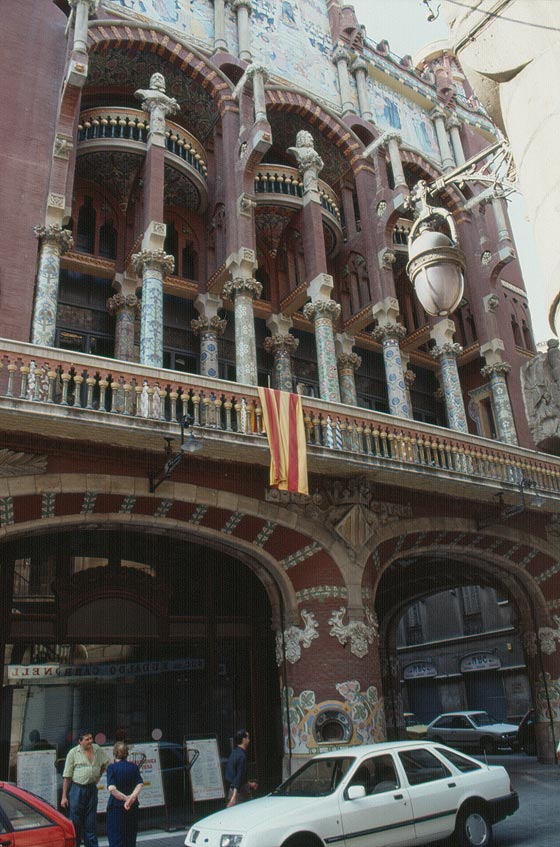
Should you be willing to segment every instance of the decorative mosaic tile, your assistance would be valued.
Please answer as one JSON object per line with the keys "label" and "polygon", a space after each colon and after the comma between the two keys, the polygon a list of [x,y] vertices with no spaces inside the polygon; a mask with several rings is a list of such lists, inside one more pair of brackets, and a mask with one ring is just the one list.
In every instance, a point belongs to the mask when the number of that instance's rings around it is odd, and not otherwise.
{"label": "decorative mosaic tile", "polygon": [[137,498],[132,495],[126,495],[123,499],[120,507],[119,512],[125,514],[130,514],[134,508]]}
{"label": "decorative mosaic tile", "polygon": [[87,515],[92,514],[94,510],[96,501],[98,494],[97,492],[87,492],[84,497],[81,509],[81,515]]}
{"label": "decorative mosaic tile", "polygon": [[168,513],[172,506],[175,501],[168,499],[161,501],[154,513],[154,517],[165,517]]}
{"label": "decorative mosaic tile", "polygon": [[202,521],[207,512],[209,507],[206,505],[198,505],[195,510],[189,521],[189,523],[197,525]]}
{"label": "decorative mosaic tile", "polygon": [[51,492],[47,493],[43,493],[41,501],[41,515],[42,519],[54,517],[55,513],[56,499],[56,494]]}
{"label": "decorative mosaic tile", "polygon": [[310,558],[322,550],[321,545],[314,541],[313,543],[289,555],[279,562],[279,565],[286,570],[290,569],[300,563]]}
{"label": "decorative mosaic tile", "polygon": [[277,526],[277,523],[268,520],[259,532],[254,541],[254,545],[261,548],[263,547],[274,531]]}
{"label": "decorative mosaic tile", "polygon": [[239,524],[244,517],[244,513],[238,512],[234,512],[223,526],[222,531],[223,533],[231,535],[235,529]]}
{"label": "decorative mosaic tile", "polygon": [[13,497],[0,498],[0,526],[6,526],[14,523]]}
{"label": "decorative mosaic tile", "polygon": [[539,584],[546,581],[551,578],[560,571],[560,562],[557,562],[556,564],[547,569],[537,576],[535,576],[535,581]]}
{"label": "decorative mosaic tile", "polygon": [[323,586],[317,586],[309,588],[296,592],[296,599],[299,604],[310,599],[316,600],[333,599],[346,599],[349,594],[345,586],[329,586],[325,585]]}
{"label": "decorative mosaic tile", "polygon": [[530,563],[540,552],[536,550],[531,550],[519,563],[520,568],[526,568]]}

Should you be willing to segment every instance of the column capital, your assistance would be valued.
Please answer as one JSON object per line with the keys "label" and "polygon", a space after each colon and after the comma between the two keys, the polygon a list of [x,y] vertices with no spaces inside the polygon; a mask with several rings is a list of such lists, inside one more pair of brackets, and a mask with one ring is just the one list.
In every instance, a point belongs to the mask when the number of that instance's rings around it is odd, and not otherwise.
{"label": "column capital", "polygon": [[404,371],[404,377],[405,383],[409,389],[411,388],[414,383],[416,379],[416,373],[409,368]]}
{"label": "column capital", "polygon": [[398,300],[394,297],[389,296],[382,301],[378,302],[372,306],[372,316],[374,320],[377,320],[379,325],[388,324],[396,324],[398,316],[400,312],[400,308]]}
{"label": "column capital", "polygon": [[341,306],[333,300],[328,300],[315,300],[314,302],[308,303],[304,306],[303,313],[305,318],[312,321],[321,317],[328,317],[333,323],[337,321],[340,315],[341,310]]}
{"label": "column capital", "polygon": [[291,317],[282,313],[277,313],[269,316],[266,322],[266,325],[272,336],[279,335],[287,335],[293,325],[293,321]]}
{"label": "column capital", "polygon": [[379,342],[383,342],[389,339],[395,339],[399,341],[405,338],[407,332],[406,328],[403,324],[396,322],[387,322],[374,328],[371,334],[374,339]]}
{"label": "column capital", "polygon": [[268,68],[264,65],[252,62],[245,70],[244,75],[249,81],[253,82],[254,76],[261,76],[263,83],[266,83],[268,81],[270,74]]}
{"label": "column capital", "polygon": [[447,357],[458,358],[463,350],[462,346],[459,343],[447,342],[440,346],[436,345],[430,349],[430,355],[437,360],[443,357]]}
{"label": "column capital", "polygon": [[247,9],[249,16],[253,10],[252,0],[232,0],[231,5],[234,11],[237,12],[239,8],[243,8],[243,7]]}
{"label": "column capital", "polygon": [[351,72],[355,75],[360,72],[363,71],[367,73],[368,69],[368,65],[366,61],[362,57],[358,56],[352,63],[350,67]]}
{"label": "column capital", "polygon": [[233,301],[238,294],[249,294],[254,299],[259,299],[262,292],[262,284],[253,278],[241,277],[237,276],[226,282],[223,288],[223,296]]}
{"label": "column capital", "polygon": [[194,301],[193,305],[200,317],[212,318],[213,317],[218,316],[218,312],[222,307],[223,303],[221,297],[209,292],[197,295]]}
{"label": "column capital", "polygon": [[338,370],[348,370],[357,371],[361,365],[362,361],[361,357],[355,353],[342,353],[337,358]]}
{"label": "column capital", "polygon": [[74,9],[79,5],[86,5],[88,9],[88,14],[91,15],[95,13],[99,7],[100,3],[100,0],[68,0],[70,6]]}
{"label": "column capital", "polygon": [[208,317],[202,314],[198,319],[191,319],[191,327],[195,335],[201,335],[204,333],[212,333],[216,335],[222,335],[227,327],[227,319],[222,319],[217,316]]}
{"label": "column capital", "polygon": [[38,225],[33,228],[34,234],[40,241],[50,243],[58,246],[61,255],[72,249],[74,243],[71,231],[63,228],[57,224],[49,224],[47,225]]}
{"label": "column capital", "polygon": [[333,49],[331,54],[333,62],[337,65],[340,61],[344,61],[348,65],[350,62],[350,54],[347,48],[341,44],[337,44]]}
{"label": "column capital", "polygon": [[481,375],[486,378],[490,378],[493,376],[506,376],[511,370],[511,365],[505,361],[501,361],[486,365],[481,368]]}
{"label": "column capital", "polygon": [[450,113],[446,118],[446,125],[447,129],[456,128],[460,129],[463,124],[455,113]]}
{"label": "column capital", "polygon": [[263,346],[266,352],[273,354],[284,352],[291,353],[295,351],[299,345],[299,340],[289,333],[284,335],[276,334],[278,335],[268,336],[264,339]]}
{"label": "column capital", "polygon": [[454,322],[448,318],[443,318],[433,325],[430,334],[431,339],[433,339],[438,347],[443,347],[447,344],[452,344],[456,327]]}
{"label": "column capital", "polygon": [[132,255],[131,260],[133,268],[138,275],[141,276],[145,268],[159,271],[165,277],[173,272],[175,265],[175,260],[173,256],[164,252],[163,250],[143,250],[140,252]]}
{"label": "column capital", "polygon": [[429,113],[432,120],[441,119],[445,121],[447,118],[449,113],[443,108],[439,105],[436,105]]}
{"label": "column capital", "polygon": [[139,313],[141,301],[136,295],[132,294],[125,295],[121,293],[117,293],[106,301],[106,305],[107,309],[112,316],[125,309],[133,310],[137,314]]}

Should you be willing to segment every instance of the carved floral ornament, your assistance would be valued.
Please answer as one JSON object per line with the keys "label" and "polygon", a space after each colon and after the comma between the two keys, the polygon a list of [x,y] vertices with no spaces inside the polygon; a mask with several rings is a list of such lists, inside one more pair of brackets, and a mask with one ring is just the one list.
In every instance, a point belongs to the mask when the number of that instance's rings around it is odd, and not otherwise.
{"label": "carved floral ornament", "polygon": [[340,644],[344,646],[350,641],[350,652],[359,658],[363,658],[369,653],[369,647],[378,636],[378,623],[375,614],[365,607],[365,614],[366,622],[350,620],[348,624],[343,624],[343,619],[347,613],[346,607],[340,607],[340,609],[334,612],[329,620],[331,637],[336,637]]}
{"label": "carved floral ornament", "polygon": [[[556,652],[558,643],[560,643],[560,615],[554,615],[553,618],[556,626],[556,630],[552,627],[540,627],[538,631],[538,639],[541,652],[547,655],[551,655]],[[537,636],[534,631],[527,631],[522,635],[522,639],[525,651],[529,657],[534,658],[538,655]]]}
{"label": "carved floral ornament", "polygon": [[302,609],[300,614],[304,624],[303,628],[292,625],[282,632],[276,632],[276,657],[277,665],[281,666],[285,657],[290,664],[295,664],[301,657],[302,646],[308,648],[313,640],[319,637],[318,629],[319,625],[315,618],[314,614]]}
{"label": "carved floral ornament", "polygon": [[73,238],[70,230],[64,229],[57,224],[50,224],[48,225],[38,225],[33,228],[34,234],[40,241],[56,245],[59,249],[61,255],[73,248]]}
{"label": "carved floral ornament", "polygon": [[7,478],[40,474],[46,473],[47,465],[47,456],[14,451],[9,449],[0,449],[0,478]]}

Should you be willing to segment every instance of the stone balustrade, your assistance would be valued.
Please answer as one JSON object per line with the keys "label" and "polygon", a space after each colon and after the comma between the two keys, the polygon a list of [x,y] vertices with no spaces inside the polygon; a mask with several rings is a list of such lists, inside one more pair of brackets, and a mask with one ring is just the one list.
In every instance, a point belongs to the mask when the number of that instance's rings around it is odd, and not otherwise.
{"label": "stone balustrade", "polygon": [[[91,109],[81,112],[78,128],[78,145],[99,140],[147,143],[149,128],[149,116],[147,112],[135,109],[109,107],[102,109]],[[171,121],[166,121],[165,144],[168,151],[184,160],[196,170],[206,179],[208,173],[204,149],[197,139],[183,128]]]}
{"label": "stone balustrade", "polygon": [[[255,175],[254,184],[255,194],[273,194],[303,198],[303,182],[298,169],[281,165],[268,165],[260,168]],[[328,212],[340,223],[341,215],[337,197],[328,184],[319,179],[319,194],[322,207]]]}
{"label": "stone balustrade", "polygon": [[[250,437],[247,450],[262,433],[262,416],[256,388],[252,386],[80,354],[2,339],[0,343],[0,411],[27,406],[39,416],[49,416],[49,407],[65,408],[75,421],[83,414],[98,416],[108,427],[118,420],[129,419],[131,428],[137,419],[158,429],[164,422],[177,422],[182,415],[192,414],[195,426]],[[341,462],[351,462],[355,471],[373,466],[391,468],[400,472],[417,471],[440,477],[451,477],[463,486],[492,481],[498,491],[503,485],[517,487],[523,477],[534,481],[537,491],[560,498],[560,462],[559,458],[422,423],[303,396],[305,430],[310,454],[318,460],[326,453],[333,458],[336,453]]]}

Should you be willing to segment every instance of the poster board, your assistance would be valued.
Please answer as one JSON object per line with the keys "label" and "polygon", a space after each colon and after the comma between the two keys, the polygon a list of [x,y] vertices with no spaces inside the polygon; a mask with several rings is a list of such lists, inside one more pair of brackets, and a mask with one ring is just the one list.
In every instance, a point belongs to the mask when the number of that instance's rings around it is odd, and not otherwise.
{"label": "poster board", "polygon": [[[144,784],[139,800],[140,807],[145,808],[165,805],[160,759],[158,744],[154,742],[150,743],[129,745],[129,760],[138,764]],[[109,796],[107,786],[107,774],[104,772],[98,784],[98,813],[105,813]],[[109,761],[113,761],[112,746],[103,747]]]}
{"label": "poster board", "polygon": [[50,750],[17,752],[17,786],[34,793],[55,807],[57,807],[57,774],[55,766],[57,756],[56,749]]}
{"label": "poster board", "polygon": [[189,772],[193,801],[197,802],[215,799],[221,799],[225,797],[225,793],[219,751],[216,738],[202,738],[185,740],[187,759],[189,763]]}

